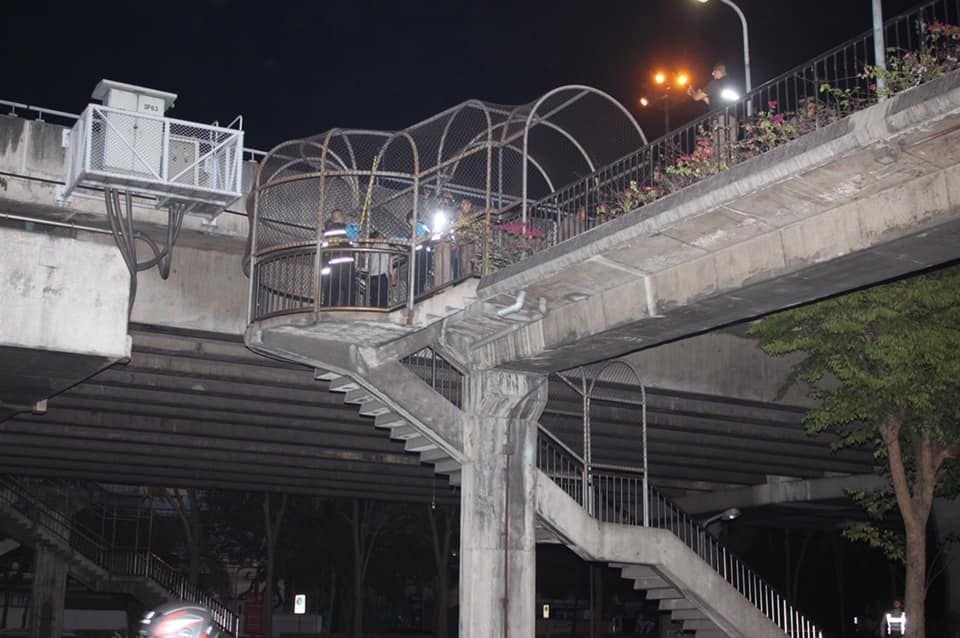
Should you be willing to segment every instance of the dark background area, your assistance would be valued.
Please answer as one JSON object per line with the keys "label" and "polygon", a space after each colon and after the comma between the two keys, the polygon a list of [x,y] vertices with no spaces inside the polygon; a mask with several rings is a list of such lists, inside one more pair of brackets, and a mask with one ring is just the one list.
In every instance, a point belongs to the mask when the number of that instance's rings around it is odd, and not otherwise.
{"label": "dark background area", "polygon": [[[178,93],[172,117],[203,122],[229,122],[237,114],[244,115],[247,147],[266,149],[286,139],[310,135],[338,126],[397,130],[471,97],[512,105],[532,101],[551,88],[570,83],[585,83],[609,92],[633,110],[655,68],[685,68],[697,85],[705,81],[715,60],[729,63],[731,75],[742,77],[741,27],[734,11],[715,0],[703,5],[695,0],[641,0],[598,2],[555,0],[464,2],[240,2],[236,0],[173,1],[161,4],[138,1],[123,2],[51,3],[17,1],[4,6],[0,58],[5,60],[0,98],[70,112],[81,112],[98,80],[105,78]],[[871,0],[738,0],[749,22],[753,84],[757,85],[871,27]],[[646,110],[640,120],[652,137],[662,132],[662,114]],[[886,18],[919,4],[916,0],[884,0]],[[674,121],[680,123],[687,114],[681,109]]]}

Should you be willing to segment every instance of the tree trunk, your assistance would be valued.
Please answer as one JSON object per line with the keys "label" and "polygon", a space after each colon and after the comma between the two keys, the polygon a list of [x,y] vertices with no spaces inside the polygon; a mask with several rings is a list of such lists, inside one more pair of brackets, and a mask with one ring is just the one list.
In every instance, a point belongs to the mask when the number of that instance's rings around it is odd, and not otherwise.
{"label": "tree trunk", "polygon": [[274,576],[276,549],[280,528],[285,512],[287,501],[287,494],[283,495],[279,511],[275,513],[271,513],[271,496],[269,492],[264,494],[263,508],[266,537],[266,551],[265,582],[263,597],[263,625],[265,638],[273,638],[272,625],[274,603],[273,599],[274,591]]}
{"label": "tree trunk", "polygon": [[906,537],[906,566],[904,608],[907,615],[907,638],[925,638],[925,607],[927,562],[926,551],[926,528],[932,506],[939,469],[948,452],[937,447],[926,430],[922,430],[912,440],[916,469],[912,491],[906,470],[901,445],[902,420],[891,416],[881,429],[881,435],[888,452],[888,462],[897,502],[904,522]]}
{"label": "tree trunk", "polygon": [[363,582],[364,578],[363,565],[364,560],[360,524],[360,514],[359,499],[354,498],[352,502],[353,511],[352,522],[352,533],[354,556],[354,565],[353,592],[354,596],[353,613],[352,634],[353,638],[362,638],[363,612]]}
{"label": "tree trunk", "polygon": [[925,527],[919,528],[915,525],[906,525],[906,568],[904,608],[907,613],[907,638],[925,638],[925,606],[926,584],[926,538]]}
{"label": "tree trunk", "polygon": [[200,581],[201,560],[202,548],[202,529],[200,515],[200,508],[197,493],[195,489],[189,489],[188,494],[191,509],[190,522],[191,529],[190,538],[190,554],[189,573],[190,581],[195,587],[199,587]]}

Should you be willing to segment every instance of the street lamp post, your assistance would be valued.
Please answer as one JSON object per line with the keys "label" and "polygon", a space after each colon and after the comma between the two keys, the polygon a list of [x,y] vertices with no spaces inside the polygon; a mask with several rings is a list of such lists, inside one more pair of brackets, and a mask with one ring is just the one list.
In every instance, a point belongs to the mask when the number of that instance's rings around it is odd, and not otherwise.
{"label": "street lamp post", "polygon": [[[674,89],[680,90],[685,89],[689,86],[690,78],[686,72],[682,71],[675,73],[672,78],[666,73],[662,71],[657,71],[653,77],[653,84],[656,94],[656,99],[662,102],[664,113],[664,134],[670,132],[670,101],[674,93]],[[639,102],[642,107],[649,107],[650,101],[645,97],[641,97]]]}
{"label": "street lamp post", "polygon": [[[749,38],[747,21],[741,9],[731,0],[720,0],[722,3],[727,5],[735,11],[741,22],[742,28],[743,50],[745,85],[745,91],[748,95],[752,90],[750,66],[749,45]],[[701,4],[706,4],[710,0],[698,0]]]}

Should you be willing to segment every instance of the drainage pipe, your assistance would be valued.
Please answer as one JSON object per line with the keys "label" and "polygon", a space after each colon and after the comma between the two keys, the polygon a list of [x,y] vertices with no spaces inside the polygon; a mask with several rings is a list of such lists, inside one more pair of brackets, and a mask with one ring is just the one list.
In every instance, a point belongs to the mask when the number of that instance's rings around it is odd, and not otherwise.
{"label": "drainage pipe", "polygon": [[525,302],[526,294],[526,290],[521,290],[517,296],[516,300],[512,305],[499,309],[496,313],[498,317],[506,317],[521,310]]}

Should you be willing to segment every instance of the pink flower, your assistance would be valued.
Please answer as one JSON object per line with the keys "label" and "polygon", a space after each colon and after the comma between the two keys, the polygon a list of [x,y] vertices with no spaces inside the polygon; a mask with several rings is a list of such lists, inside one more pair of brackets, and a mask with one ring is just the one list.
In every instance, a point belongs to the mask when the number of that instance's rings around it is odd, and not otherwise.
{"label": "pink flower", "polygon": [[784,116],[781,112],[780,114],[775,115],[772,120],[774,124],[781,124],[784,120]]}
{"label": "pink flower", "polygon": [[774,100],[770,100],[772,101],[768,101],[768,108],[773,109],[777,108],[778,104],[778,102]]}
{"label": "pink flower", "polygon": [[875,91],[877,90],[877,86],[875,83],[871,83],[868,87],[869,90],[871,91]]}

